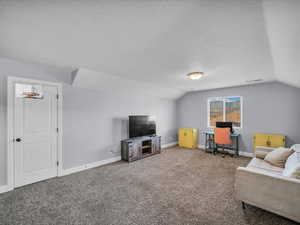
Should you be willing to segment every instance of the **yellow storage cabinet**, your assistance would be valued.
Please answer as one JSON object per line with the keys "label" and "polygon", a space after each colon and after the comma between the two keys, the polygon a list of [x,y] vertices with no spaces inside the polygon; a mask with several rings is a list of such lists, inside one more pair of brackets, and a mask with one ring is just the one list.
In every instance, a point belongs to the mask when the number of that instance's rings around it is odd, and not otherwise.
{"label": "yellow storage cabinet", "polygon": [[286,137],[285,135],[275,134],[260,133],[256,133],[253,138],[253,146],[255,150],[256,146],[273,147],[285,147]]}
{"label": "yellow storage cabinet", "polygon": [[180,147],[189,148],[197,148],[198,142],[198,133],[197,129],[193,128],[180,128],[178,132],[179,141],[179,145]]}

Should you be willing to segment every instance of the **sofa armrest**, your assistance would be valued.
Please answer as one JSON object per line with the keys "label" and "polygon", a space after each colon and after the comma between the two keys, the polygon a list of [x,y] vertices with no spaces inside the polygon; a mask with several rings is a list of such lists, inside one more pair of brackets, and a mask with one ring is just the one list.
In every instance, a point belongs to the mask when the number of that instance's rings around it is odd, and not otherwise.
{"label": "sofa armrest", "polygon": [[235,194],[238,199],[245,202],[259,207],[300,222],[300,180],[291,178],[284,177],[279,174],[274,173],[266,170],[259,170],[255,168],[251,168],[239,167],[236,172],[235,190]]}

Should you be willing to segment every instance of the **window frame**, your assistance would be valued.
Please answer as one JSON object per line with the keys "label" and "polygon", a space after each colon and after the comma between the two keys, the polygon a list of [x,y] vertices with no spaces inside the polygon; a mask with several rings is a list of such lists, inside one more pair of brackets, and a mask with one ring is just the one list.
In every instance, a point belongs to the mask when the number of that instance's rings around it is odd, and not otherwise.
{"label": "window frame", "polygon": [[226,109],[225,104],[226,106],[224,99],[229,98],[240,98],[240,125],[239,127],[233,126],[234,129],[242,129],[243,125],[243,97],[241,96],[224,96],[222,97],[209,97],[207,100],[207,127],[210,128],[215,128],[215,126],[211,126],[210,123],[210,103],[212,100],[216,100],[223,101],[223,121],[225,122],[224,120],[226,116]]}

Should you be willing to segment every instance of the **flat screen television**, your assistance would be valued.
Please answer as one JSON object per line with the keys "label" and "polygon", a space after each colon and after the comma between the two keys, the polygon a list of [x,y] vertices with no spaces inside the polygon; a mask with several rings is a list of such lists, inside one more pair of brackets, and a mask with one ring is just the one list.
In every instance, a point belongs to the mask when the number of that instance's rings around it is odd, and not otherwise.
{"label": "flat screen television", "polygon": [[155,117],[151,116],[143,115],[130,115],[129,118],[129,138],[145,136],[149,136],[157,134],[156,133],[156,128]]}

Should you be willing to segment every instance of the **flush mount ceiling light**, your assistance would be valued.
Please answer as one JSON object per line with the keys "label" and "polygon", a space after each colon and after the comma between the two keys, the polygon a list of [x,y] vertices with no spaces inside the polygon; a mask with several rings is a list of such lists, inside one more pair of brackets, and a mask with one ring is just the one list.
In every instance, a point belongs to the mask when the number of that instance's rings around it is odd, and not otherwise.
{"label": "flush mount ceiling light", "polygon": [[204,74],[203,72],[190,72],[192,73],[188,73],[187,75],[189,79],[194,80],[200,79]]}

